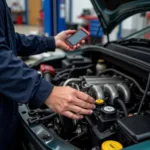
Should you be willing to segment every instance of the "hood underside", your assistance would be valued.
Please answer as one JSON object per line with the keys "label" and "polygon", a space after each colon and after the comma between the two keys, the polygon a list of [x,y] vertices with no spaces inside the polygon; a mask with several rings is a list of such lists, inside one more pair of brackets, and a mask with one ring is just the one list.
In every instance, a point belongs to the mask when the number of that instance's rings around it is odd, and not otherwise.
{"label": "hood underside", "polygon": [[134,15],[135,14],[141,13],[143,12],[150,11],[150,0],[91,0],[92,3],[99,19],[103,27],[103,31],[105,34],[109,34],[117,25],[127,18]]}

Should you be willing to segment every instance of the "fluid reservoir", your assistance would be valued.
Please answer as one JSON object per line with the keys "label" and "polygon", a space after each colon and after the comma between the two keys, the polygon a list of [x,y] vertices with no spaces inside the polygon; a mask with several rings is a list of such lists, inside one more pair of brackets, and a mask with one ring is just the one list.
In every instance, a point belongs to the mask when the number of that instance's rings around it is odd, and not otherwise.
{"label": "fluid reservoir", "polygon": [[101,150],[122,150],[123,148],[122,144],[116,141],[105,141],[102,145]]}
{"label": "fluid reservoir", "polygon": [[110,128],[111,125],[115,123],[113,122],[116,122],[117,116],[117,112],[116,108],[115,108],[111,106],[103,106],[100,110],[101,113],[100,114],[98,118],[99,118],[98,121],[98,128],[100,132],[103,132]]}
{"label": "fluid reservoir", "polygon": [[106,69],[106,65],[104,60],[103,59],[99,59],[97,63],[96,68],[97,74],[105,70]]}

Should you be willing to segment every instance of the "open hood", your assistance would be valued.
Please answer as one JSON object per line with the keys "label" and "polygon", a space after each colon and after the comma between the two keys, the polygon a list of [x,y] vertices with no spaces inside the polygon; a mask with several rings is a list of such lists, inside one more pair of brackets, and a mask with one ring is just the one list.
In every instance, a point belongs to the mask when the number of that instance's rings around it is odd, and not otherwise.
{"label": "open hood", "polygon": [[92,3],[100,21],[102,24],[104,33],[107,34],[111,33],[112,30],[120,23],[127,18],[135,14],[145,12],[150,10],[150,0],[91,0]]}

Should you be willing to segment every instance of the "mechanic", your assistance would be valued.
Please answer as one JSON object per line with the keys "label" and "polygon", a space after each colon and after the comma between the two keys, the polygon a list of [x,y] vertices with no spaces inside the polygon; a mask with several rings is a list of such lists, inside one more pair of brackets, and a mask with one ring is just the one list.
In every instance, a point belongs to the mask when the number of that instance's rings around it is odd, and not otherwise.
{"label": "mechanic", "polygon": [[[61,48],[67,50],[74,50],[80,46],[79,44],[72,49],[65,44],[64,39],[76,31],[70,30],[64,31],[54,37],[44,37],[29,35],[31,36],[26,36],[21,34],[15,33],[13,25],[11,18],[10,11],[7,5],[6,0],[0,0],[0,94],[0,150],[12,150],[13,148],[16,130],[18,123],[18,103],[31,103],[38,107],[39,107],[43,104],[45,104],[54,111],[60,114],[73,119],[79,119],[83,118],[83,115],[87,115],[92,113],[92,111],[95,107],[94,103],[94,99],[87,95],[70,87],[55,87],[50,83],[41,78],[37,71],[29,68],[26,64],[17,57],[17,55],[22,56],[27,56],[55,50],[55,48]],[[82,41],[83,44],[86,41]]]}

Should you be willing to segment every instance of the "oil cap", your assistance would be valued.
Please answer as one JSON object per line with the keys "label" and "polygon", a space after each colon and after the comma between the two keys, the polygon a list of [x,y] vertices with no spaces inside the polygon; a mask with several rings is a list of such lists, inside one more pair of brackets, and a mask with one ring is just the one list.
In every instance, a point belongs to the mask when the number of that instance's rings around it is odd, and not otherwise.
{"label": "oil cap", "polygon": [[104,104],[104,100],[100,99],[98,99],[95,101],[96,105],[103,105]]}
{"label": "oil cap", "polygon": [[103,63],[104,61],[104,59],[100,59],[99,58],[98,63]]}
{"label": "oil cap", "polygon": [[100,149],[105,150],[122,150],[123,148],[122,144],[116,141],[106,141],[102,144],[102,148]]}

